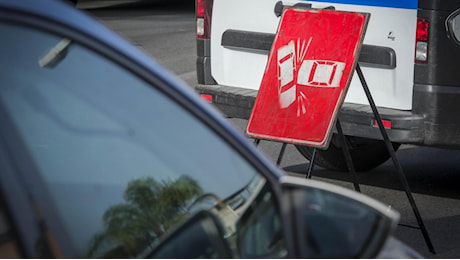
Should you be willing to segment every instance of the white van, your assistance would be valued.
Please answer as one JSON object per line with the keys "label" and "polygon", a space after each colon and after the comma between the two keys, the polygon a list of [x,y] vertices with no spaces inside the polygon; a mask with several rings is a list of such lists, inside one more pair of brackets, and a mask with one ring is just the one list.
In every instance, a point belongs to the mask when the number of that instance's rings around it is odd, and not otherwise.
{"label": "white van", "polygon": [[[359,63],[390,138],[396,150],[401,143],[452,148],[460,148],[460,103],[460,69],[456,66],[460,60],[460,0],[341,0],[319,1],[239,0],[197,0],[197,63],[198,85],[196,89],[203,97],[210,101],[229,117],[249,118],[263,76],[271,46],[275,36],[282,10],[296,5],[313,9],[332,8],[337,10],[371,13],[359,59]],[[354,75],[339,117],[343,129],[348,141],[355,168],[359,171],[369,170],[386,161],[389,157],[368,101],[358,77]],[[328,149],[317,151],[316,163],[323,167],[336,170],[347,170],[338,139],[334,136]],[[310,158],[313,147],[296,146],[305,157]]]}

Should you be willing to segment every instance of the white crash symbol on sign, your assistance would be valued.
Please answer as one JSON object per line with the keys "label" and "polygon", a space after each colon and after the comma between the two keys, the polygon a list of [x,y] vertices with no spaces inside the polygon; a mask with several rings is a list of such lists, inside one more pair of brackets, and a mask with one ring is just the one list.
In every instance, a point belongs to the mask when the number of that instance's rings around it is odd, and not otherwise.
{"label": "white crash symbol on sign", "polygon": [[302,90],[301,86],[334,88],[339,87],[345,65],[344,62],[321,60],[303,60],[306,54],[312,39],[311,37],[308,42],[298,40],[296,45],[292,39],[288,44],[281,47],[277,50],[277,62],[279,85],[279,104],[281,108],[287,108],[297,100],[297,116],[306,113],[305,101],[306,95]]}

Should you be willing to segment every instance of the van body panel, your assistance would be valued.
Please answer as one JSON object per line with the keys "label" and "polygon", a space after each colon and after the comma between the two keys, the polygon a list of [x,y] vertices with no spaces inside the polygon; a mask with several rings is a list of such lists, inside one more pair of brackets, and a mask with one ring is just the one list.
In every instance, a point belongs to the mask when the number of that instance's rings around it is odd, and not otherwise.
{"label": "van body panel", "polygon": [[[415,31],[417,13],[415,1],[384,1],[386,6],[390,6],[390,2],[397,6],[404,6],[405,8],[368,6],[362,5],[363,1],[347,1],[361,4],[355,5],[333,2],[306,1],[302,2],[312,4],[312,8],[325,8],[333,5],[337,10],[372,13],[363,44],[391,48],[396,53],[396,67],[392,69],[387,69],[368,67],[363,67],[363,72],[376,102],[377,106],[406,110],[410,110],[412,106],[412,90]],[[230,4],[218,4],[224,0],[214,0],[213,17],[220,17],[213,20],[211,36],[211,71],[216,82],[221,85],[241,87],[258,90],[260,86],[267,62],[268,54],[265,50],[228,48],[222,45],[222,37],[227,30],[235,30],[276,34],[279,18],[274,13],[274,8],[277,0],[255,0],[251,1],[235,0]],[[354,75],[345,102],[361,104],[369,104],[357,76]],[[282,2],[286,5],[292,5],[299,2]]]}
{"label": "van body panel", "polygon": [[[314,0],[305,1],[287,0],[281,2],[285,9],[300,3],[305,8],[327,8],[333,6],[336,10],[371,13],[370,19],[358,61],[382,119],[391,122],[391,128],[386,129],[392,142],[454,148],[460,148],[460,117],[456,116],[460,108],[460,75],[457,64],[460,59],[460,44],[450,38],[446,25],[446,18],[460,7],[460,0],[330,0],[326,1]],[[211,95],[213,99],[212,103],[230,117],[249,118],[264,73],[272,43],[275,36],[280,19],[275,8],[279,0],[214,0],[211,39],[197,45],[205,45],[205,57],[197,56],[197,67],[199,84],[196,88],[197,92]],[[339,116],[345,135],[381,139],[374,117],[358,76],[355,72]],[[429,19],[427,63],[415,63],[415,57],[417,18]]]}

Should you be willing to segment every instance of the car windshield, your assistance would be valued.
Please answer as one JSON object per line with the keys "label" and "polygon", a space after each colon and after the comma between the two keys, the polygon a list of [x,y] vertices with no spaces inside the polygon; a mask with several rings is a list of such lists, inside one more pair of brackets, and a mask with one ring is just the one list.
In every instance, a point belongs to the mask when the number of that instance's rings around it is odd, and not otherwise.
{"label": "car windshield", "polygon": [[4,35],[0,50],[0,111],[5,111],[8,120],[2,123],[1,133],[16,137],[12,142],[11,153],[19,165],[31,161],[27,167],[21,167],[21,176],[30,193],[40,208],[52,202],[53,212],[42,212],[46,221],[59,221],[77,253],[76,257],[112,257],[119,258],[136,257],[156,243],[190,213],[203,208],[211,209],[220,216],[229,237],[234,231],[235,223],[244,209],[266,182],[248,162],[219,136],[186,110],[157,89],[111,61],[71,41],[42,31],[10,24],[0,24],[0,35]]}

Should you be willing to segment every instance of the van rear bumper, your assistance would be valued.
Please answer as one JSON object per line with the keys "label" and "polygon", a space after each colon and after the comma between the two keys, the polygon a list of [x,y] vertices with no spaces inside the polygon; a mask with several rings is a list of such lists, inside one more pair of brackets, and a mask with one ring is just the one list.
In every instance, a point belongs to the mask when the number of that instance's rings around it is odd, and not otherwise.
{"label": "van rear bumper", "polygon": [[[200,94],[208,95],[212,97],[212,104],[220,110],[225,116],[245,119],[249,119],[258,91],[254,90],[235,87],[216,85],[199,85],[194,88]],[[414,114],[409,111],[403,111],[385,108],[377,108],[381,117],[386,123],[387,132],[391,141],[400,143],[423,144],[425,135],[425,116],[422,114]],[[383,139],[370,106],[366,105],[348,103],[344,103],[339,114],[339,117],[344,133],[348,135],[378,139]]]}
{"label": "van rear bumper", "polygon": [[460,86],[455,86],[422,84],[416,83],[414,85],[413,100],[413,112],[425,115],[424,126],[424,138],[423,143],[424,145],[445,147],[452,148],[460,148]]}

